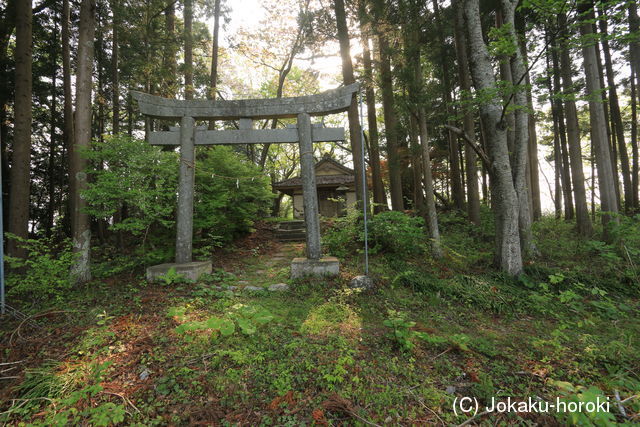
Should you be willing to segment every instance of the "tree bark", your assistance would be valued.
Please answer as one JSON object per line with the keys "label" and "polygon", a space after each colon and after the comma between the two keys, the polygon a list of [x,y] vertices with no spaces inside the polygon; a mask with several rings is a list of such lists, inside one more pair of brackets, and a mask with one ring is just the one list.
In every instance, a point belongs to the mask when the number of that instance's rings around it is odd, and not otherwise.
{"label": "tree bark", "polygon": [[[434,16],[438,29],[437,31],[439,40],[440,52],[440,66],[442,74],[442,86],[444,107],[447,117],[447,124],[452,125],[450,118],[451,112],[451,86],[446,62],[447,56],[446,46],[444,38],[444,27],[440,18],[438,0],[432,0],[432,4],[434,9]],[[451,189],[454,202],[457,209],[461,210],[465,210],[465,195],[461,180],[460,163],[458,155],[459,148],[456,136],[449,130],[447,130],[447,135],[449,146],[450,172]]]}
{"label": "tree bark", "polygon": [[607,16],[600,8],[599,18],[599,22],[601,37],[601,41],[605,62],[606,74],[609,97],[609,105],[612,125],[617,143],[619,160],[623,179],[624,199],[625,212],[630,212],[633,205],[633,193],[629,158],[625,141],[624,129],[618,99],[614,73],[608,39],[608,33]]}
{"label": "tree bark", "polygon": [[363,51],[363,67],[366,103],[367,105],[367,115],[369,146],[369,152],[373,189],[373,209],[374,213],[379,213],[388,209],[387,200],[380,167],[380,156],[378,126],[377,122],[376,105],[373,77],[373,70],[368,31],[370,26],[365,22],[366,16],[366,11],[364,5],[364,1],[360,1],[360,24],[361,40]]}
{"label": "tree bark", "polygon": [[606,123],[604,107],[602,101],[597,59],[593,36],[593,28],[586,16],[593,6],[590,0],[581,0],[578,4],[578,12],[580,16],[580,32],[583,39],[582,51],[584,60],[583,65],[586,81],[586,93],[589,100],[590,120],[595,153],[601,204],[601,208],[604,213],[602,217],[604,229],[605,240],[609,240],[608,225],[610,221],[619,222],[618,217],[609,213],[617,214],[618,210],[612,164],[606,129]]}
{"label": "tree bark", "polygon": [[[533,221],[538,221],[542,215],[539,168],[536,122],[535,114],[531,113],[528,115],[529,157],[529,162],[530,168],[529,170]],[[530,74],[527,69],[525,82],[527,89],[526,98],[527,96],[527,105],[530,112],[534,112],[533,98],[532,100]],[[521,43],[522,55],[526,58],[526,48],[525,43]]]}
{"label": "tree bark", "polygon": [[[487,148],[491,163],[492,202],[496,224],[496,261],[501,269],[511,275],[517,275],[523,272],[522,254],[520,244],[518,211],[519,213],[518,197],[514,187],[507,143],[506,127],[501,119],[502,107],[500,100],[494,97],[483,101],[480,105],[480,115],[483,122]],[[476,90],[481,93],[496,93],[496,83],[490,57],[483,37],[479,7],[479,0],[465,0],[464,8],[470,52],[471,73]]]}
{"label": "tree bark", "polygon": [[[220,14],[221,0],[215,0],[214,7],[214,25],[212,39],[212,57],[210,71],[210,85],[208,95],[208,99],[215,100],[217,95],[218,66],[219,42],[219,28]],[[215,120],[211,120],[208,127],[210,131],[215,129]]]}
{"label": "tree bark", "polygon": [[193,35],[192,31],[193,13],[193,0],[184,0],[184,52],[185,68],[184,72],[185,84],[185,99],[189,100],[193,98],[194,94],[193,75]]}
{"label": "tree bark", "polygon": [[[566,39],[567,35],[565,30],[563,33],[564,38],[561,44],[560,57],[560,62],[564,103],[567,125],[567,136],[573,185],[573,192],[575,199],[575,207],[577,230],[580,235],[587,236],[593,234],[593,228],[588,210],[585,186],[585,181],[583,169],[583,163],[577,112],[574,98],[575,94],[572,78],[571,62],[568,43]],[[559,18],[559,22],[560,28],[567,28],[566,16],[563,13]]]}
{"label": "tree bark", "polygon": [[212,100],[216,100],[216,96],[218,73],[218,63],[219,41],[219,30],[220,12],[221,0],[215,0],[214,7],[214,25],[212,39],[212,55],[210,77],[210,89],[208,98]]}
{"label": "tree bark", "polygon": [[[527,94],[526,87],[517,83],[523,80],[526,72],[522,51],[517,47],[511,61],[511,74],[515,85],[513,99],[514,106],[516,110],[514,115],[515,119],[515,129],[514,140],[515,148],[513,169],[514,167],[515,187],[519,204],[519,223],[520,241],[524,254],[535,255],[539,252],[534,243],[531,229],[532,217],[530,206],[530,193],[527,185],[529,144],[529,118]],[[518,39],[515,30],[515,11],[519,0],[502,0],[502,8],[510,37],[517,44]]]}
{"label": "tree bark", "polygon": [[426,113],[422,107],[419,111],[419,127],[422,152],[422,174],[425,193],[425,219],[430,238],[431,250],[433,258],[442,258],[442,252],[435,200],[435,194],[434,189],[430,155],[430,150],[427,129]]}
{"label": "tree bark", "polygon": [[[364,189],[363,185],[364,177],[363,171],[364,167],[364,162],[362,146],[363,143],[356,95],[354,94],[348,111],[350,142],[355,174],[355,185],[356,199],[361,210],[362,206],[363,200],[368,200],[368,195],[364,193]],[[342,62],[342,69],[343,81],[346,86],[355,82],[353,67],[351,56],[350,42],[345,13],[344,0],[334,0],[334,9],[336,17],[337,34],[340,47],[340,51]],[[369,206],[368,202],[365,206]]]}
{"label": "tree bark", "polygon": [[[579,132],[574,135],[570,133],[567,140],[567,134],[565,131],[565,110],[562,105],[562,101],[556,100],[555,104],[560,134],[560,161],[559,165],[561,172],[560,177],[562,185],[565,210],[565,220],[569,221],[573,219],[575,214],[573,199],[572,170],[568,152],[571,150],[566,147],[572,145],[572,138],[578,138],[579,145]],[[559,63],[555,38],[551,42],[552,50],[553,72],[553,93],[557,96],[561,91],[560,79],[561,75],[560,67],[569,67],[569,71],[565,70],[563,71],[571,83],[571,73],[570,64],[567,65],[568,52],[566,52],[567,57],[561,57],[561,66]],[[573,132],[574,118],[577,133],[577,114],[575,111],[575,104],[571,95],[565,97],[567,103],[570,102],[573,104],[566,106],[566,121],[569,132]],[[571,115],[576,114],[575,117]]]}
{"label": "tree bark", "polygon": [[640,162],[638,146],[638,122],[637,99],[637,87],[633,78],[630,79],[631,91],[631,135],[632,157],[633,161],[632,166],[632,178],[633,200],[633,205],[635,212],[640,211],[639,190],[639,176]]}
{"label": "tree bark", "polygon": [[112,132],[114,135],[120,133],[120,102],[119,79],[119,29],[120,21],[119,17],[120,13],[118,0],[111,0],[111,7],[113,15],[112,53],[111,60],[112,99]]}
{"label": "tree bark", "polygon": [[52,54],[51,81],[52,79],[51,88],[50,119],[50,140],[48,158],[48,169],[47,178],[48,196],[47,213],[45,225],[45,233],[47,237],[51,236],[52,230],[54,223],[54,219],[56,203],[56,193],[55,189],[56,179],[55,161],[57,137],[56,131],[57,125],[57,73],[58,69],[57,54],[58,51],[57,46],[59,42],[58,33],[57,22],[54,21],[54,26],[52,31],[51,56]]}
{"label": "tree bark", "polygon": [[86,171],[88,162],[82,151],[89,149],[91,138],[91,101],[94,40],[96,21],[96,5],[95,0],[82,0],[80,14],[76,86],[76,102],[75,141],[71,155],[70,177],[73,183],[73,195],[72,230],[74,251],[78,257],[75,269],[76,278],[80,282],[91,280],[90,261],[90,240],[91,236],[89,218],[85,210],[87,201],[81,196],[81,192],[86,189],[87,179]]}
{"label": "tree bark", "polygon": [[[32,122],[32,1],[18,1],[16,7],[16,30],[15,67],[14,139],[13,143],[12,164],[10,175],[9,222],[7,231],[23,239],[28,237],[28,232],[30,197],[30,166]],[[27,253],[16,240],[10,239],[7,245],[7,254],[14,257],[25,258]]]}
{"label": "tree bark", "polygon": [[[458,73],[462,97],[467,97],[471,96],[471,79],[469,73],[469,68],[466,38],[464,32],[464,19],[462,6],[460,0],[456,4],[455,27],[455,40],[458,68]],[[478,181],[477,156],[474,150],[469,149],[465,147],[464,153],[467,187],[467,212],[470,221],[477,225],[480,225],[480,207]],[[463,109],[463,130],[469,137],[475,139],[475,125],[472,110],[467,107]],[[470,105],[465,103],[466,106]]]}
{"label": "tree bark", "polygon": [[404,207],[401,173],[401,168],[398,147],[398,126],[395,108],[395,103],[392,84],[392,78],[389,53],[389,48],[386,36],[382,33],[378,33],[378,39],[379,61],[378,60],[381,87],[386,139],[387,145],[388,168],[392,209],[396,211],[402,211]]}
{"label": "tree bark", "polygon": [[553,148],[554,170],[554,178],[555,190],[553,197],[555,212],[555,218],[559,220],[562,216],[562,161],[560,143],[560,134],[566,140],[566,136],[564,124],[564,116],[561,117],[562,109],[562,104],[560,100],[556,98],[560,91],[560,73],[557,55],[557,48],[554,42],[549,40],[549,30],[545,27],[545,36],[546,42],[550,45],[546,53],[546,58],[547,76],[546,80],[551,108],[553,127]]}

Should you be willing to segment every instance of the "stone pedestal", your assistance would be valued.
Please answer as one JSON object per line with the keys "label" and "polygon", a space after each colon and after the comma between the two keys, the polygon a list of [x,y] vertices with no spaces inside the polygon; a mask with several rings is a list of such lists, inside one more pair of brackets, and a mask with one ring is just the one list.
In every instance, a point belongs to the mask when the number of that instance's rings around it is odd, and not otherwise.
{"label": "stone pedestal", "polygon": [[291,264],[291,278],[294,279],[301,278],[307,276],[318,277],[335,276],[339,274],[339,260],[335,257],[323,257],[318,259],[300,258],[294,258]]}
{"label": "stone pedestal", "polygon": [[172,268],[174,269],[176,273],[185,278],[190,280],[197,281],[202,274],[212,272],[212,265],[211,261],[194,261],[196,262],[178,263],[167,263],[154,266],[148,267],[146,271],[146,277],[148,281],[152,282],[161,280],[161,276],[166,275],[168,271]]}

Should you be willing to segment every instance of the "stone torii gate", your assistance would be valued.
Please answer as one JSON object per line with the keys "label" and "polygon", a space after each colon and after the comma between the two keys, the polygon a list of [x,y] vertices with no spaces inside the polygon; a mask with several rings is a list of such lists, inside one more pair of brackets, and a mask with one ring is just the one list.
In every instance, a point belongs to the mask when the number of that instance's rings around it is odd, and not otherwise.
{"label": "stone torii gate", "polygon": [[[339,261],[333,257],[322,257],[313,151],[313,142],[338,141],[344,140],[344,129],[312,126],[310,116],[319,116],[346,111],[359,87],[357,83],[315,95],[288,98],[233,100],[178,100],[165,98],[131,90],[131,95],[138,103],[141,113],[150,118],[180,121],[179,131],[151,132],[148,137],[151,145],[180,145],[180,166],[178,192],[176,250],[175,263],[163,264],[147,268],[147,279],[153,280],[166,273],[171,268],[183,276],[196,280],[203,273],[211,272],[211,261],[194,262],[192,258],[194,183],[195,175],[195,145],[269,144],[274,143],[299,143],[306,232],[306,258],[295,258],[292,262],[292,278],[308,275],[337,275],[339,270]],[[254,119],[297,118],[297,126],[284,129],[253,129]],[[195,120],[239,120],[239,130],[202,130],[195,127]]]}

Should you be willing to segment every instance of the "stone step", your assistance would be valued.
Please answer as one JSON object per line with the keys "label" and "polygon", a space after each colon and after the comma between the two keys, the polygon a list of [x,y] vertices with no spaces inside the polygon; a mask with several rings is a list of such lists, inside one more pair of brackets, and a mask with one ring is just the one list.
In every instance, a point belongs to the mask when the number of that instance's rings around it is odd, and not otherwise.
{"label": "stone step", "polygon": [[306,236],[306,233],[302,232],[296,232],[294,233],[286,233],[276,234],[276,238],[280,239],[295,238],[303,239],[304,240]]}
{"label": "stone step", "polygon": [[286,221],[288,222],[283,222],[279,223],[278,228],[278,230],[295,230],[304,229],[305,225],[304,221]]}
{"label": "stone step", "polygon": [[296,231],[293,230],[289,231],[280,231],[276,233],[276,238],[280,241],[304,241],[306,238],[306,233],[303,231]]}
{"label": "stone step", "polygon": [[304,242],[305,240],[305,236],[298,237],[296,236],[292,237],[288,236],[289,237],[280,237],[279,236],[278,241],[283,242]]}
{"label": "stone step", "polygon": [[306,234],[306,230],[304,229],[298,229],[296,230],[277,230],[275,233],[276,237],[283,235],[296,234]]}

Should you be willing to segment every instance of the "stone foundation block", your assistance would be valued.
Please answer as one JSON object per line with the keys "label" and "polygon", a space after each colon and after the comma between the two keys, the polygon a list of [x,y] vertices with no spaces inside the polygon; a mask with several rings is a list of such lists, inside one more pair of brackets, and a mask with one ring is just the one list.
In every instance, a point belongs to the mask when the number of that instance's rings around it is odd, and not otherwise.
{"label": "stone foundation block", "polygon": [[168,271],[172,268],[174,269],[176,273],[185,278],[196,282],[202,274],[206,273],[210,274],[212,271],[212,265],[211,261],[193,261],[195,262],[183,263],[167,263],[154,266],[148,267],[146,271],[146,277],[148,281],[153,282],[160,281],[162,276],[166,275]]}
{"label": "stone foundation block", "polygon": [[339,260],[335,257],[323,257],[319,259],[294,258],[291,264],[291,278],[295,279],[307,276],[318,277],[335,276],[339,274]]}

